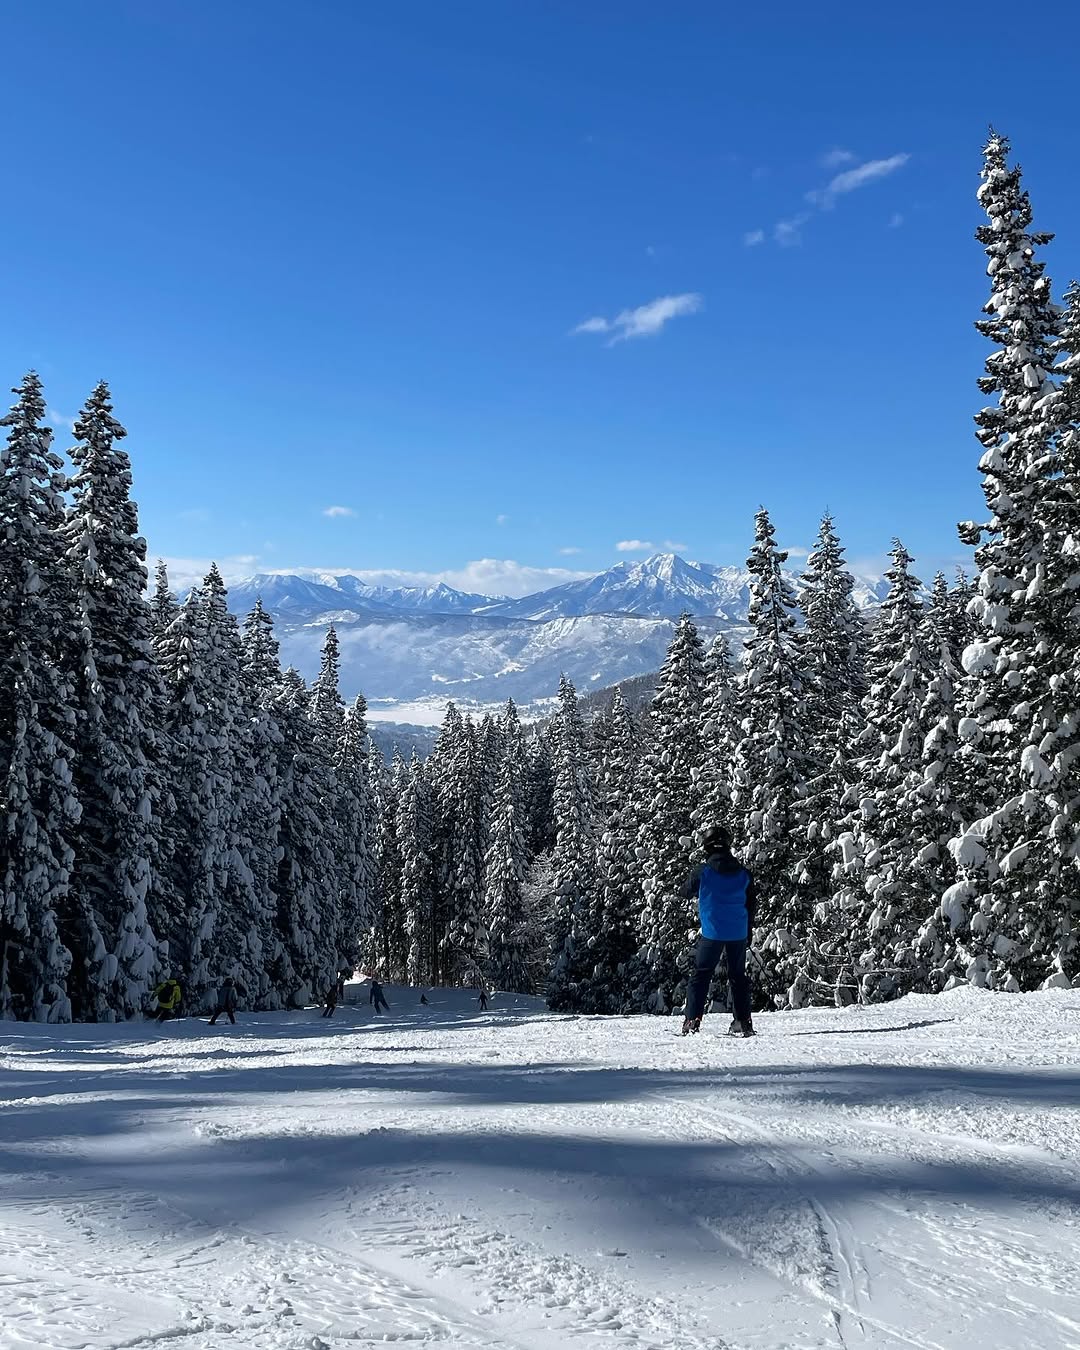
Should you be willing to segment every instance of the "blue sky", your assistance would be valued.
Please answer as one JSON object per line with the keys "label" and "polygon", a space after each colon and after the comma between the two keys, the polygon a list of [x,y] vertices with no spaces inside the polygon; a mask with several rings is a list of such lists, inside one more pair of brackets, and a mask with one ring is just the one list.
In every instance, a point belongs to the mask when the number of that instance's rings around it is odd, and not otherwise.
{"label": "blue sky", "polygon": [[458,583],[521,591],[558,569],[593,571],[639,553],[617,544],[678,545],[687,556],[732,563],[745,557],[757,505],[769,505],[785,543],[808,545],[823,507],[833,510],[853,561],[875,560],[899,533],[926,570],[962,557],[954,521],[982,512],[972,422],[984,345],[971,327],[986,294],[974,191],[988,122],[1012,136],[1042,228],[1059,229],[1048,262],[1059,291],[1080,268],[1080,183],[1075,172],[1076,116],[1067,57],[1080,31],[1069,7],[1057,9],[1036,59],[1008,74],[1009,51],[1023,42],[1013,4],[945,5],[630,3],[296,0],[56,0],[4,9],[5,76],[0,88],[5,175],[0,366],[12,385],[30,365],[41,371],[57,423],[71,417],[96,379],[108,378],[129,436],[144,529],[154,550],[195,567],[215,556],[232,572],[311,566],[445,574]]}

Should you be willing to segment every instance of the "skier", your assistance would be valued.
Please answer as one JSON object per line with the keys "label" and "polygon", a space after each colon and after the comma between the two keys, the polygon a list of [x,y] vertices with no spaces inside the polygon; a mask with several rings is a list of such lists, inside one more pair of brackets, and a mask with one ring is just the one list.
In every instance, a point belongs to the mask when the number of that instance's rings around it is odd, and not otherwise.
{"label": "skier", "polygon": [[382,987],[377,978],[372,977],[371,988],[369,999],[369,1003],[374,1006],[375,1013],[378,1014],[383,1010],[390,1011],[389,1006],[384,997]]}
{"label": "skier", "polygon": [[748,1037],[755,1034],[752,1022],[750,982],[746,972],[746,960],[756,912],[757,898],[753,878],[749,872],[732,854],[730,832],[722,827],[711,827],[701,839],[707,861],[696,865],[679,892],[684,899],[697,898],[701,935],[696,949],[695,970],[689,983],[682,1032],[683,1036],[699,1032],[709,986],[717,965],[725,952],[734,1006],[734,1017],[728,1033]]}
{"label": "skier", "polygon": [[154,994],[157,1001],[156,1022],[161,1023],[174,1017],[178,1011],[182,995],[181,988],[177,980],[172,977],[168,977],[155,989]]}
{"label": "skier", "polygon": [[426,993],[422,992],[420,998],[420,1004],[424,1006],[430,1006]]}
{"label": "skier", "polygon": [[235,1013],[238,1000],[235,980],[231,977],[226,977],[219,991],[217,1006],[210,1020],[209,1025],[214,1026],[218,1018],[225,1013],[228,1017],[231,1025],[236,1025]]}
{"label": "skier", "polygon": [[486,989],[481,987],[478,999],[480,1011],[483,1012],[487,1010],[489,998]]}
{"label": "skier", "polygon": [[339,985],[336,981],[327,991],[324,1002],[324,1008],[321,1015],[325,1018],[332,1018],[336,1009],[339,992]]}

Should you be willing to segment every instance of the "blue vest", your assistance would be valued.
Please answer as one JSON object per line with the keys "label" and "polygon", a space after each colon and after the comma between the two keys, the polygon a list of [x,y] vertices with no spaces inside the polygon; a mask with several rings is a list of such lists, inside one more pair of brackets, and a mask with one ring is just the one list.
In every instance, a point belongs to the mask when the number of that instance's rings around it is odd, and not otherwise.
{"label": "blue vest", "polygon": [[700,877],[698,899],[699,918],[702,935],[708,939],[726,941],[746,939],[748,935],[747,893],[750,881],[749,873],[744,869],[728,874],[720,873],[707,864]]}

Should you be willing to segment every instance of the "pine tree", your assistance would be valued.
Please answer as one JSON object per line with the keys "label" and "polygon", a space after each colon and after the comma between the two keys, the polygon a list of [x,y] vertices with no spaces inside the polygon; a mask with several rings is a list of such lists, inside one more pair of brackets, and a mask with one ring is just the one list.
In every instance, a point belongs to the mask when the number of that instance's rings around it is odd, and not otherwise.
{"label": "pine tree", "polygon": [[911,571],[911,555],[896,541],[887,578],[891,586],[872,635],[868,666],[870,685],[864,704],[867,725],[862,740],[856,811],[838,844],[843,858],[838,902],[850,925],[848,972],[861,1001],[877,1001],[927,987],[930,966],[938,961],[939,934],[921,936],[950,873],[947,843],[956,826],[946,771],[955,751],[954,676],[947,645],[937,632],[946,612],[924,612],[921,583]]}
{"label": "pine tree", "polygon": [[158,944],[147,915],[152,863],[155,851],[157,728],[165,697],[150,644],[151,616],[145,597],[145,542],[138,535],[137,509],[130,497],[130,460],[117,443],[127,434],[113,414],[107,385],[97,385],[75,425],[73,498],[62,533],[73,579],[79,626],[75,672],[75,702],[78,710],[73,769],[82,813],[76,837],[71,893],[75,911],[85,917],[85,932],[100,935],[106,952],[81,994],[76,1014],[84,1019],[124,1018],[139,1012],[155,982],[159,964]]}
{"label": "pine tree", "polygon": [[345,966],[354,970],[361,958],[365,933],[371,929],[377,885],[373,849],[375,831],[374,806],[369,757],[369,742],[365,699],[358,695],[346,713],[333,760],[337,788],[334,802],[339,926],[338,949]]}
{"label": "pine tree", "polygon": [[574,684],[563,674],[559,688],[559,709],[554,726],[554,810],[556,835],[551,878],[555,896],[552,966],[548,989],[548,1003],[553,1010],[576,1009],[583,987],[591,973],[587,911],[597,887],[593,786],[588,775],[584,728]]}
{"label": "pine tree", "polygon": [[704,649],[696,628],[688,615],[681,617],[659,678],[650,713],[642,775],[645,802],[637,835],[644,896],[640,927],[645,965],[645,1006],[660,1013],[682,1003],[691,963],[691,946],[697,925],[696,901],[683,898],[679,890],[691,868],[695,822],[701,817],[699,779],[703,762],[702,727],[705,691]]}
{"label": "pine tree", "polygon": [[32,371],[15,390],[17,401],[0,423],[9,430],[0,458],[0,728],[0,1016],[53,1021],[71,1020],[71,1006],[67,990],[72,958],[68,943],[77,942],[90,966],[84,982],[97,984],[106,951],[91,914],[75,912],[69,884],[74,858],[72,842],[81,811],[72,784],[74,719],[71,684],[64,671],[74,651],[76,623],[70,585],[62,556],[63,488],[60,459],[50,450],[51,433],[43,424],[45,405],[40,379]]}
{"label": "pine tree", "polygon": [[280,944],[273,980],[287,1006],[303,1006],[324,993],[337,978],[339,964],[337,898],[334,860],[323,815],[327,763],[319,749],[310,710],[310,695],[296,669],[288,668],[283,675],[271,704],[281,735],[277,776],[281,816],[278,841],[278,862],[275,882],[276,908],[275,922]]}
{"label": "pine tree", "polygon": [[382,781],[380,795],[376,858],[379,907],[376,922],[378,933],[378,963],[384,978],[401,978],[407,961],[408,941],[403,903],[403,854],[398,832],[400,797],[407,771],[400,754],[396,752]]}
{"label": "pine tree", "polygon": [[155,568],[155,586],[154,593],[149,602],[150,618],[150,633],[153,640],[160,640],[179,614],[179,606],[171,591],[166,563],[159,558]]}
{"label": "pine tree", "polygon": [[637,946],[638,923],[643,901],[641,869],[636,853],[641,805],[638,789],[641,750],[638,729],[620,690],[616,688],[608,719],[608,728],[596,794],[603,822],[598,845],[597,905],[589,923],[589,962],[591,973],[582,997],[583,1011],[614,1014],[630,1006],[632,976],[628,970]]}
{"label": "pine tree", "polygon": [[484,918],[488,935],[490,979],[496,988],[526,992],[528,988],[528,974],[522,942],[523,916],[523,891],[527,862],[524,792],[526,763],[524,741],[515,705],[511,699],[506,705],[500,725],[501,762],[497,772],[491,814],[490,841],[485,862]]}
{"label": "pine tree", "polygon": [[728,823],[732,812],[732,782],[736,747],[741,737],[739,724],[737,674],[728,639],[724,634],[717,634],[706,653],[704,665],[704,689],[701,716],[701,766],[698,781],[698,801],[694,823],[700,834],[712,826]]}
{"label": "pine tree", "polygon": [[1069,416],[1068,400],[1050,375],[1063,324],[1037,252],[1052,236],[1031,231],[1032,209],[1018,169],[1007,166],[1008,140],[993,132],[985,149],[979,200],[990,220],[977,233],[987,253],[992,292],[977,328],[993,345],[979,389],[998,400],[977,414],[978,437],[985,450],[979,465],[991,520],[960,527],[964,542],[977,543],[978,593],[972,605],[979,635],[963,654],[969,681],[961,733],[970,750],[965,759],[982,777],[967,774],[963,792],[980,813],[952,844],[961,877],[944,895],[941,908],[956,935],[965,977],[975,984],[1008,990],[1071,982],[1080,970],[1080,913],[1076,896],[1080,800],[1075,764],[1080,747],[1074,542],[1080,535],[1077,484],[1064,470],[1058,432]]}
{"label": "pine tree", "polygon": [[803,997],[818,1001],[838,973],[838,951],[843,949],[847,918],[833,901],[833,849],[846,826],[855,778],[855,746],[863,728],[862,699],[866,692],[866,629],[854,597],[854,579],[846,567],[843,550],[831,516],[826,512],[801,580],[799,602],[805,624],[796,636],[805,669],[806,693],[803,705],[808,777],[804,809],[806,846],[796,878],[812,910],[798,980]]}
{"label": "pine tree", "polygon": [[761,509],[756,518],[755,543],[747,564],[751,575],[748,620],[753,635],[748,639],[739,695],[743,704],[742,737],[736,751],[733,798],[736,825],[736,845],[755,879],[759,896],[757,948],[768,954],[765,993],[777,1002],[803,1003],[810,995],[800,966],[812,913],[812,899],[799,881],[804,856],[806,783],[810,764],[804,709],[806,682],[802,657],[795,635],[796,596],[783,568],[788,555],[777,547],[769,514]]}
{"label": "pine tree", "polygon": [[397,835],[402,858],[401,881],[401,901],[407,945],[406,962],[406,982],[414,986],[433,982],[435,978],[435,947],[432,924],[432,834],[431,791],[424,765],[414,753],[401,787],[398,803]]}

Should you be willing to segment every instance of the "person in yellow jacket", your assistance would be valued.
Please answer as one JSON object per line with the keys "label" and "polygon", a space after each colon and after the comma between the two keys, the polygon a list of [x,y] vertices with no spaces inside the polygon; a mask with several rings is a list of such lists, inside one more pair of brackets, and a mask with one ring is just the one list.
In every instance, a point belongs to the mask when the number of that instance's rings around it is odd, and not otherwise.
{"label": "person in yellow jacket", "polygon": [[181,987],[175,978],[170,977],[163,981],[154,991],[158,1006],[156,1020],[161,1023],[175,1016],[179,1009],[181,998]]}

